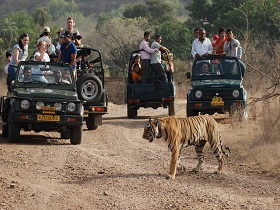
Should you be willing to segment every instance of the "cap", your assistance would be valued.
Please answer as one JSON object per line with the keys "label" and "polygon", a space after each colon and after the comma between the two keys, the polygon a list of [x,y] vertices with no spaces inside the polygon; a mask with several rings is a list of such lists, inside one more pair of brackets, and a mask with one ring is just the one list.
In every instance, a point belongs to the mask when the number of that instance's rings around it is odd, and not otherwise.
{"label": "cap", "polygon": [[71,37],[71,33],[69,31],[65,31],[62,35],[62,37]]}
{"label": "cap", "polygon": [[212,38],[215,42],[218,38],[219,40],[219,38],[218,34],[215,34]]}
{"label": "cap", "polygon": [[59,35],[63,29],[64,28],[60,28],[56,30],[56,34]]}
{"label": "cap", "polygon": [[47,26],[44,27],[44,32],[50,32],[50,28]]}

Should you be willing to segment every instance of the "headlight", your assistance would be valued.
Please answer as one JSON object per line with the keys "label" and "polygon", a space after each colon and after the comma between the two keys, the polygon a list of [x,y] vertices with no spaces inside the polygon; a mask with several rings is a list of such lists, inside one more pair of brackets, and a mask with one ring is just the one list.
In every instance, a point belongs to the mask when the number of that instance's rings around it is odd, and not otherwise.
{"label": "headlight", "polygon": [[232,94],[234,98],[235,96],[235,98],[239,97],[240,93],[238,90],[234,90]]}
{"label": "headlight", "polygon": [[75,103],[71,102],[69,103],[68,103],[66,108],[68,112],[69,111],[71,112],[75,111],[76,107]]}
{"label": "headlight", "polygon": [[42,102],[37,102],[36,105],[36,109],[38,110],[42,110],[42,106],[44,106],[44,103]]}
{"label": "headlight", "polygon": [[30,106],[30,105],[29,101],[25,99],[26,100],[22,100],[21,103],[21,109],[24,109],[25,110],[29,108]]}
{"label": "headlight", "polygon": [[195,92],[195,97],[197,98],[201,98],[202,96],[202,92],[199,90]]}
{"label": "headlight", "polygon": [[62,104],[60,103],[55,103],[54,106],[56,110],[57,111],[61,111],[62,108]]}

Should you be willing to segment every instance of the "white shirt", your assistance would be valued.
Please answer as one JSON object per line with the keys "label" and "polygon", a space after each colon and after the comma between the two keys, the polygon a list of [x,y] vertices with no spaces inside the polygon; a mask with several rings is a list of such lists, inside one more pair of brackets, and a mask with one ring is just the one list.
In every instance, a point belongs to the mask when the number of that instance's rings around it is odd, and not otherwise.
{"label": "white shirt", "polygon": [[[151,54],[151,59],[150,63],[153,64],[157,63],[161,63],[161,51],[159,51],[155,53]],[[151,46],[152,49],[156,49],[160,50],[159,49],[161,46],[158,42],[154,41]]]}
{"label": "white shirt", "polygon": [[144,39],[143,39],[139,46],[139,50],[143,50],[145,51],[140,51],[141,60],[142,59],[150,59],[151,57],[151,53],[154,53],[158,51],[157,49],[152,49],[149,47],[149,43]]}
{"label": "white shirt", "polygon": [[210,54],[212,54],[213,48],[212,49],[212,44],[210,40],[211,39],[205,38],[202,44],[199,40],[199,38],[197,38],[193,41],[192,46],[192,48],[191,53],[194,59],[195,57],[195,55],[198,54],[202,56],[203,55],[207,53]]}

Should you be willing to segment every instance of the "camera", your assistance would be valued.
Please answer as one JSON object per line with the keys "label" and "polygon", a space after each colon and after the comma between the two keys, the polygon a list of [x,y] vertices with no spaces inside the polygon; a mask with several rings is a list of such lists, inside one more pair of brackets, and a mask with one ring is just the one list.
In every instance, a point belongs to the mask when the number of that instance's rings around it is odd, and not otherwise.
{"label": "camera", "polygon": [[81,35],[77,35],[77,33],[73,33],[72,39],[75,40],[75,39],[79,40],[83,37]]}

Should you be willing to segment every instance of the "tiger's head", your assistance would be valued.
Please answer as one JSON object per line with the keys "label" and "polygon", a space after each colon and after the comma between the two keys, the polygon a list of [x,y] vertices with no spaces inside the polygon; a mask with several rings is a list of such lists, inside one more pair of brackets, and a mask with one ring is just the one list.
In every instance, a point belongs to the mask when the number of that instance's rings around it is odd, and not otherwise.
{"label": "tiger's head", "polygon": [[161,126],[160,121],[156,118],[151,118],[150,117],[149,122],[144,128],[143,136],[142,137],[150,142],[151,142],[156,138],[161,138],[162,136],[161,130]]}

